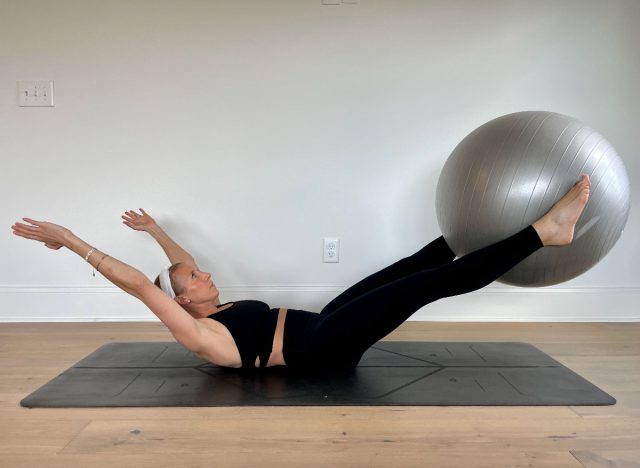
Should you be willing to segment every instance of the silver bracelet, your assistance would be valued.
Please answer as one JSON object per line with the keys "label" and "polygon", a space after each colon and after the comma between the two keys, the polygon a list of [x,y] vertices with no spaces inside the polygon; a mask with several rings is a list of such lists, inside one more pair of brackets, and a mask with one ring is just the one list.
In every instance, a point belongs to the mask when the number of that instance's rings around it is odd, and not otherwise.
{"label": "silver bracelet", "polygon": [[85,261],[89,262],[88,261],[88,260],[90,256],[93,252],[95,249],[96,248],[92,248],[85,257]]}

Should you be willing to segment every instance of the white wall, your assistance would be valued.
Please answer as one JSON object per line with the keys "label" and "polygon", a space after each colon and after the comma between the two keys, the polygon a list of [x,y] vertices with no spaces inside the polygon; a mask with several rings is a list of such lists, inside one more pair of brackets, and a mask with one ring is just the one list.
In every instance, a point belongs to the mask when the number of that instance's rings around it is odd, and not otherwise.
{"label": "white wall", "polygon": [[[640,1],[438,1],[358,0],[358,4],[322,5],[321,0],[188,1],[180,0],[0,0],[0,217],[5,228],[0,240],[0,321],[157,320],[142,304],[122,293],[70,251],[54,251],[11,235],[10,224],[24,216],[61,223],[90,243],[154,277],[166,261],[152,239],[121,224],[122,211],[143,207],[214,276],[223,302],[251,298],[289,307],[316,311],[348,285],[417,249],[439,234],[434,209],[435,187],[442,164],[456,144],[474,128],[499,115],[524,110],[547,110],[575,116],[605,135],[625,161],[632,184],[632,211],[623,237],[604,260],[583,276],[552,288],[528,289],[494,285],[470,295],[439,301],[418,311],[413,320],[640,320],[635,306],[640,298],[637,194],[640,105],[636,79],[640,76]],[[55,80],[55,108],[22,108],[16,106],[16,81]],[[321,245],[324,236],[341,237],[341,263],[322,264]]]}

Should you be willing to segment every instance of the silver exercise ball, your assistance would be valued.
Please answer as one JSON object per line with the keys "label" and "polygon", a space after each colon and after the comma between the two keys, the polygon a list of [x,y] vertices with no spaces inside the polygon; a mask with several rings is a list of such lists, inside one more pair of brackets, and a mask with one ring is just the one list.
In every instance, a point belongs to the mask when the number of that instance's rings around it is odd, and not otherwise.
{"label": "silver exercise ball", "polygon": [[533,223],[547,212],[579,179],[582,173],[588,174],[591,181],[590,198],[576,227],[572,245],[559,247],[544,247],[525,259],[497,281],[520,286],[548,286],[572,279],[589,269],[604,257],[618,240],[625,226],[630,208],[630,186],[624,164],[612,146],[602,135],[571,117],[551,112],[528,111],[510,114],[492,120],[476,129],[460,142],[445,163],[437,184],[436,207],[438,222],[445,240],[458,257],[508,237]]}

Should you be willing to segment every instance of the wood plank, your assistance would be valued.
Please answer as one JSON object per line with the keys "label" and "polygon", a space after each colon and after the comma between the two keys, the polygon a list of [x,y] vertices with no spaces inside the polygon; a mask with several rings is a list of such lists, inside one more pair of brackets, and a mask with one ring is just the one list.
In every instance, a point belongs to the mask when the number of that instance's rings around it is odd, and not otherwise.
{"label": "wood plank", "polygon": [[47,456],[29,454],[21,455],[0,455],[0,466],[15,468],[31,468],[35,467],[58,468],[81,467],[103,468],[124,467],[149,468],[193,468],[216,467],[230,468],[263,467],[296,467],[315,468],[364,466],[374,468],[404,467],[435,468],[467,468],[471,466],[479,468],[514,467],[557,468],[584,468],[571,453],[563,451],[525,451],[512,450],[499,452],[487,447],[477,453],[474,449],[440,447],[435,453],[385,442],[374,445],[351,445],[342,443],[317,447],[299,444],[294,452],[272,449],[268,452],[247,448],[239,452],[221,449],[215,452],[193,454],[189,453],[155,455],[151,452],[139,454],[104,454],[100,453],[88,455],[66,454],[55,454]]}
{"label": "wood plank", "polygon": [[463,421],[452,418],[426,418],[419,407],[401,419],[379,419],[372,416],[365,419],[341,418],[306,418],[306,422],[295,424],[288,418],[280,417],[275,421],[266,419],[257,424],[255,420],[239,420],[235,417],[212,420],[174,419],[134,420],[92,420],[60,453],[139,453],[149,451],[160,453],[194,453],[209,452],[214,446],[232,451],[250,448],[267,452],[276,446],[277,450],[294,451],[301,443],[319,446],[327,444],[354,442],[366,445],[375,445],[386,440],[405,445],[415,445],[421,451],[432,452],[443,446],[482,447],[490,445],[495,449],[507,450],[514,445],[520,450],[634,450],[640,443],[640,421],[632,418],[600,419],[576,419],[554,418],[546,421],[534,420],[485,418],[476,420],[467,419]]}

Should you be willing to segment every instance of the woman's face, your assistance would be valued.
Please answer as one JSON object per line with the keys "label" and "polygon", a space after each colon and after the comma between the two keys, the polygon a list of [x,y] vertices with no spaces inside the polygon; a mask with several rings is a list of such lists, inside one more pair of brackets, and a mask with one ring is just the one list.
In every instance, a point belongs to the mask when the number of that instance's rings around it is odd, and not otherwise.
{"label": "woman's face", "polygon": [[181,288],[179,295],[183,296],[196,303],[212,300],[219,296],[219,292],[211,278],[211,274],[206,272],[202,272],[187,264],[180,264],[173,273],[173,279]]}

